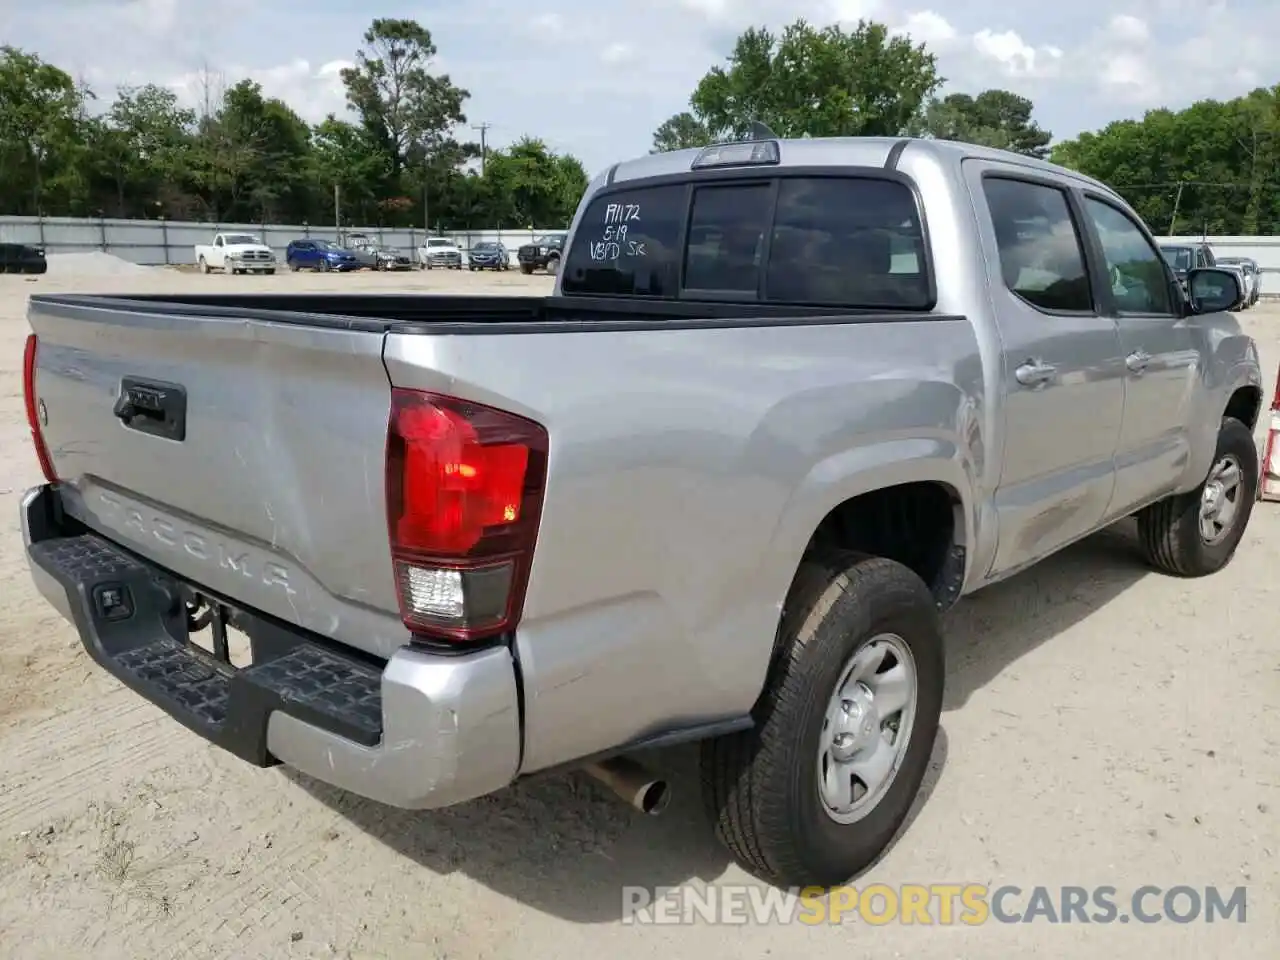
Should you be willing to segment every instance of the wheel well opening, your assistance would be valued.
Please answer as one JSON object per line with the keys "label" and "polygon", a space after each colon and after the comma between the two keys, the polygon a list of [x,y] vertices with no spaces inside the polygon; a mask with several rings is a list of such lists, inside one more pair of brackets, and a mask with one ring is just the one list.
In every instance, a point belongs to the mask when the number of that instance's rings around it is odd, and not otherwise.
{"label": "wheel well opening", "polygon": [[1262,395],[1261,388],[1254,386],[1245,386],[1237,389],[1230,398],[1225,411],[1225,416],[1239,420],[1251,430],[1255,428],[1260,411]]}
{"label": "wheel well opening", "polygon": [[958,597],[964,574],[965,554],[963,516],[960,498],[951,487],[935,482],[914,482],[872,491],[847,500],[831,510],[819,525],[810,541],[809,550],[826,549],[852,550],[897,561],[914,571],[932,591],[940,607],[950,606]]}

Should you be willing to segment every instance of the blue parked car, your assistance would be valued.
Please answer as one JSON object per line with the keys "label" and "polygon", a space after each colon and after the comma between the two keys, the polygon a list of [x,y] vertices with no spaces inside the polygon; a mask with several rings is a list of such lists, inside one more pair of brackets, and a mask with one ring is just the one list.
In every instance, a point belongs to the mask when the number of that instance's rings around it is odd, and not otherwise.
{"label": "blue parked car", "polygon": [[286,249],[286,263],[291,271],[302,269],[312,269],[322,272],[327,272],[332,270],[345,271],[360,269],[363,264],[353,252],[330,241],[319,239],[293,240]]}
{"label": "blue parked car", "polygon": [[490,241],[484,241],[475,245],[468,253],[469,270],[474,271],[486,269],[509,270],[509,257],[505,247],[500,242]]}

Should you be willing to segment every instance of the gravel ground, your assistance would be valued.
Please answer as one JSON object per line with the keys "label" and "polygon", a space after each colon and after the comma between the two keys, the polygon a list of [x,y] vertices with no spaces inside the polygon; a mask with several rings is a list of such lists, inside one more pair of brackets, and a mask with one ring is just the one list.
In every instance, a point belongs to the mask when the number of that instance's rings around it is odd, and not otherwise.
{"label": "gravel ground", "polygon": [[[1107,531],[961,604],[949,617],[950,663],[942,736],[912,826],[861,884],[1112,885],[1122,900],[1142,885],[1248,886],[1247,923],[901,925],[627,926],[620,887],[752,883],[726,859],[701,821],[692,750],[674,750],[655,758],[672,776],[677,796],[665,817],[642,819],[576,774],[544,779],[442,813],[414,814],[368,804],[283,769],[253,769],[212,748],[90,665],[71,629],[36,596],[24,567],[17,518],[20,491],[39,479],[22,412],[20,371],[26,295],[33,292],[294,289],[548,290],[545,277],[453,274],[243,277],[199,276],[158,269],[125,276],[0,277],[0,365],[6,386],[0,406],[0,525],[0,940],[5,958],[445,957],[452,958],[676,957],[958,958],[1143,956],[1273,958],[1280,938],[1280,646],[1271,616],[1280,603],[1280,505],[1260,504],[1235,562],[1214,578],[1186,583],[1147,572],[1136,559],[1130,530]],[[1261,306],[1243,315],[1272,375],[1280,354],[1280,308]]]}

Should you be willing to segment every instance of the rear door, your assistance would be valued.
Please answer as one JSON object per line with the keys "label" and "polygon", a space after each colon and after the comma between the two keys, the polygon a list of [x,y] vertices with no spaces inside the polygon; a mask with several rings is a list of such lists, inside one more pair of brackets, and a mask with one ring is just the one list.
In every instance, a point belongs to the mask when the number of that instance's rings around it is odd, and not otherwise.
{"label": "rear door", "polygon": [[1121,428],[1124,399],[1124,369],[1116,321],[1102,312],[1100,281],[1089,272],[1079,198],[1061,182],[1015,166],[966,160],[966,176],[979,212],[978,223],[1002,348],[1003,395],[1006,415],[1003,471],[995,497],[1000,538],[990,576],[1004,575],[1091,531],[1101,520],[1111,500],[1115,481],[1114,455]]}
{"label": "rear door", "polygon": [[1103,310],[1117,323],[1125,364],[1126,390],[1123,423],[1116,455],[1116,487],[1108,517],[1120,517],[1172,491],[1186,471],[1191,450],[1189,423],[1200,358],[1189,318],[1181,317],[1180,297],[1174,295],[1176,281],[1145,227],[1111,198],[1099,192],[1085,190],[1083,203],[1091,239],[1109,275]]}

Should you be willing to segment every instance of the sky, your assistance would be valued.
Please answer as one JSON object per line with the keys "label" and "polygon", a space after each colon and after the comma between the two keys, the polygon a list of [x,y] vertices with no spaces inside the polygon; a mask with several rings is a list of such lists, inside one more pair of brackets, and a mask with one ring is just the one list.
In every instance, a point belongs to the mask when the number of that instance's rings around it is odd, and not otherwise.
{"label": "sky", "polygon": [[429,29],[440,52],[433,68],[472,94],[465,107],[469,124],[488,123],[488,144],[499,147],[530,134],[580,158],[590,174],[650,148],[655,127],[687,106],[689,95],[707,69],[724,61],[740,31],[752,25],[779,28],[801,16],[817,26],[872,18],[904,32],[936,53],[946,92],[1004,88],[1033,99],[1037,121],[1061,140],[1158,106],[1181,107],[1203,98],[1228,98],[1280,82],[1280,61],[1273,50],[1280,35],[1280,4],[1274,0],[935,0],[643,0],[542,0],[524,5],[487,0],[355,3],[344,0],[263,3],[257,0],[42,0],[37,3],[0,0],[0,41],[33,52],[87,82],[105,100],[121,85],[166,84],[194,106],[211,74],[229,85],[248,75],[311,122],[346,110],[338,71],[351,63],[372,17],[413,18]]}

